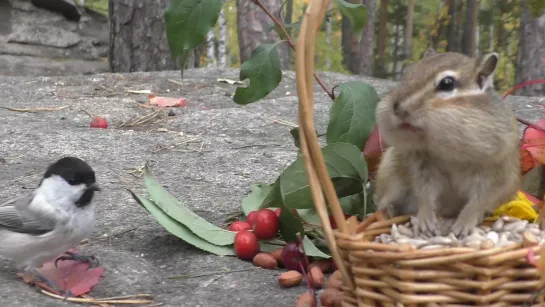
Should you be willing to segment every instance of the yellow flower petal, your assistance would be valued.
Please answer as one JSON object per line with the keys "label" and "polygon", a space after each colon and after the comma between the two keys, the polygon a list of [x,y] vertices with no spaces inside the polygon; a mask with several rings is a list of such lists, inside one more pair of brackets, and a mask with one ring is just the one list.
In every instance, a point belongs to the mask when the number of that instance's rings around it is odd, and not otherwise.
{"label": "yellow flower petal", "polygon": [[506,216],[510,216],[529,221],[530,222],[535,222],[538,216],[538,212],[533,208],[533,204],[524,194],[519,191],[515,199],[507,203],[502,205],[496,209],[491,217],[487,218],[487,221],[493,221],[504,215]]}

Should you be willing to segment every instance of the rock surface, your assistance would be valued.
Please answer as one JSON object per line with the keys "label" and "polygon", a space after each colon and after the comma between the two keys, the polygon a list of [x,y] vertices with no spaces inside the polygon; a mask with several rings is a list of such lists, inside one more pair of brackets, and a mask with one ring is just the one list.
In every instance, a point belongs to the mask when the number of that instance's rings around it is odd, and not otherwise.
{"label": "rock surface", "polygon": [[[44,1],[12,0],[0,2],[0,75],[19,76],[44,76],[86,74],[100,73],[109,71],[107,60],[109,33],[107,17],[96,14],[77,15],[78,11],[67,1]],[[52,5],[55,3],[64,4],[58,6]],[[37,7],[33,3],[37,4],[45,8]]]}
{"label": "rock surface", "polygon": [[[279,119],[297,123],[297,102],[294,72],[285,72],[281,85],[265,100],[246,106],[238,106],[231,100],[236,86],[217,82],[217,78],[238,79],[238,69],[199,69],[186,71],[182,86],[170,80],[180,81],[179,71],[63,77],[0,77],[1,107],[26,108],[70,106],[59,111],[29,113],[0,109],[0,199],[6,199],[36,186],[47,164],[65,155],[76,155],[88,161],[96,170],[98,182],[104,190],[96,196],[98,224],[88,244],[78,247],[82,252],[96,254],[106,271],[101,283],[90,293],[94,298],[150,292],[164,306],[260,306],[265,307],[294,306],[297,296],[305,290],[305,284],[291,289],[280,289],[277,282],[279,270],[256,270],[183,279],[168,279],[169,276],[227,270],[253,268],[253,264],[230,257],[218,257],[198,250],[169,234],[129,196],[125,187],[142,193],[143,181],[129,173],[151,161],[154,175],[173,195],[187,203],[197,214],[218,225],[239,210],[241,201],[252,183],[273,181],[286,164],[294,160],[297,152],[289,133],[290,127],[273,121]],[[0,268],[0,300],[3,306],[65,306],[71,304],[43,296],[16,278],[14,267],[6,260]],[[173,109],[176,115],[151,126],[130,128],[115,128],[116,124],[153,111],[139,106],[148,95],[126,93],[126,89],[141,90],[148,89],[160,95],[187,98],[186,107]],[[511,97],[507,100],[518,114],[534,122],[545,114],[545,98]],[[394,82],[330,73],[320,73],[328,87],[349,80],[370,80],[381,96]],[[316,125],[319,132],[325,130],[331,100],[316,86]],[[108,129],[88,129],[89,118],[81,109],[106,117],[110,124]],[[117,236],[113,234],[129,231]]]}

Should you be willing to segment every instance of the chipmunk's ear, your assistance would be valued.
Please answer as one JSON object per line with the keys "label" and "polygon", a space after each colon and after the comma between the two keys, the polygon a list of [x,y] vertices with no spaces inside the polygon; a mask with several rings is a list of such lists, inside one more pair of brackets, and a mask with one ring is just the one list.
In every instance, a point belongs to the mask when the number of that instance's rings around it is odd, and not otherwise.
{"label": "chipmunk's ear", "polygon": [[477,60],[477,78],[476,82],[483,91],[493,86],[494,75],[499,59],[499,54],[495,53],[489,53],[479,57]]}
{"label": "chipmunk's ear", "polygon": [[431,48],[428,48],[422,56],[421,59],[423,59],[437,54],[437,53],[434,49],[430,47]]}

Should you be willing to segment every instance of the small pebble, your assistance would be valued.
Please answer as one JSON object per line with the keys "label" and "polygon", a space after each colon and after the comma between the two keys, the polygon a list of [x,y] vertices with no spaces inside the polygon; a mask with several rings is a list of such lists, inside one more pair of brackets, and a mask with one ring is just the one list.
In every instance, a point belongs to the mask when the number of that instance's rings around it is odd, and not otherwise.
{"label": "small pebble", "polygon": [[174,111],[175,110],[170,109],[168,113],[168,116],[176,116],[176,115]]}

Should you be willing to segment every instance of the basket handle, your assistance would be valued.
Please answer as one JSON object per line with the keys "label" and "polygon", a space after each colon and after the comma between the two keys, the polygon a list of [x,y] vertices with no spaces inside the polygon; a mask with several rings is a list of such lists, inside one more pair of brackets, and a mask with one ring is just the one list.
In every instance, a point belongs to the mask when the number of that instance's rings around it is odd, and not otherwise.
{"label": "basket handle", "polygon": [[338,250],[325,203],[324,194],[330,207],[339,231],[343,233],[348,233],[345,218],[332,182],[329,176],[317,137],[314,132],[313,107],[313,79],[315,43],[318,29],[330,4],[330,0],[311,0],[305,12],[296,44],[296,79],[299,102],[299,113],[300,143],[305,167],[314,205],[322,222],[332,256],[342,275],[344,285],[353,289],[354,287],[346,266]]}

